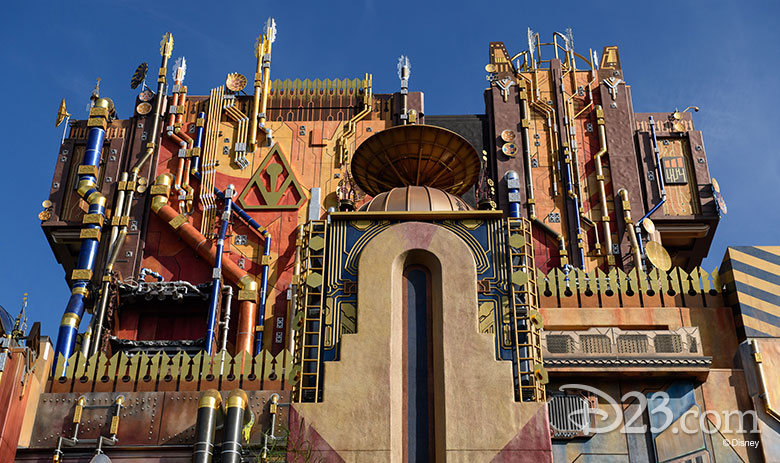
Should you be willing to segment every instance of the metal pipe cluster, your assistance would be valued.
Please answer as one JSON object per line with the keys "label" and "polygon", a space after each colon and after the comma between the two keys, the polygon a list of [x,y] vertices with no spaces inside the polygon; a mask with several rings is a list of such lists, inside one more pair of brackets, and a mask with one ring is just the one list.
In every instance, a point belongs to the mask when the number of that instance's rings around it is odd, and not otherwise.
{"label": "metal pipe cluster", "polygon": [[76,268],[72,274],[71,294],[60,325],[52,370],[52,374],[56,371],[60,354],[64,357],[66,364],[74,349],[80,321],[84,313],[85,301],[89,294],[88,287],[92,278],[101,236],[101,231],[105,217],[106,199],[98,189],[97,177],[99,173],[102,149],[104,144],[110,104],[109,99],[99,98],[91,109],[88,124],[89,129],[83,161],[78,169],[78,183],[77,194],[89,204],[87,213],[82,220],[85,225],[80,234],[82,241]]}

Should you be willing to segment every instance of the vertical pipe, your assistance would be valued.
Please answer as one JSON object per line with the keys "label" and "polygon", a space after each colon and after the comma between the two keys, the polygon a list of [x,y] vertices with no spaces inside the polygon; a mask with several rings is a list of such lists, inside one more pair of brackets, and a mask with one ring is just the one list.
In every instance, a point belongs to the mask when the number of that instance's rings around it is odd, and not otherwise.
{"label": "vertical pipe", "polygon": [[631,218],[630,205],[627,190],[621,188],[618,193],[622,200],[623,204],[624,219],[628,236],[631,243],[632,251],[634,258],[634,262],[635,266],[638,270],[643,268],[641,253],[636,234],[632,231],[633,223]]}
{"label": "vertical pipe", "polygon": [[221,455],[221,463],[241,463],[241,431],[247,417],[245,412],[248,405],[248,399],[246,393],[240,389],[236,389],[231,392],[227,400],[225,415],[225,423],[223,431],[223,441]]}
{"label": "vertical pipe", "polygon": [[661,199],[652,209],[639,220],[635,226],[635,231],[638,243],[640,255],[644,255],[644,250],[642,240],[641,224],[645,219],[649,217],[665,203],[667,198],[665,190],[665,186],[663,178],[663,174],[661,170],[660,157],[657,141],[654,118],[650,115],[649,120],[651,131],[651,138],[655,159],[655,167],[656,175],[659,187],[659,192]]}
{"label": "vertical pipe", "polygon": [[217,424],[217,417],[222,414],[222,410],[221,397],[218,391],[210,389],[201,394],[198,408],[196,426],[196,439],[193,449],[193,463],[211,463],[213,458],[214,440]]}
{"label": "vertical pipe", "polygon": [[255,355],[259,354],[263,344],[263,334],[265,314],[268,278],[269,274],[269,267],[271,243],[271,237],[269,235],[265,237],[262,268],[261,273],[261,285],[259,299],[259,307],[257,321],[257,331],[255,341],[254,353]]}
{"label": "vertical pipe", "polygon": [[528,102],[527,99],[527,90],[522,90],[521,95],[526,95],[525,98],[521,97],[521,107],[522,141],[522,148],[524,159],[524,168],[527,204],[528,215],[531,220],[536,219],[535,208],[535,204],[532,173],[530,150],[529,125],[530,123]]}
{"label": "vertical pipe", "polygon": [[101,231],[104,219],[106,199],[97,189],[97,181],[109,110],[109,103],[107,99],[99,98],[90,112],[88,138],[82,163],[78,169],[78,187],[77,192],[89,205],[85,221],[87,223],[81,233],[82,240],[76,268],[72,273],[71,295],[60,324],[54,361],[52,367],[52,375],[56,372],[60,353],[64,357],[63,374],[66,370],[67,360],[72,355],[81,318],[84,312],[84,300],[89,294],[88,288],[94,269],[99,246]]}
{"label": "vertical pipe", "polygon": [[507,187],[509,208],[509,217],[516,218],[521,218],[521,206],[519,192],[519,175],[514,171],[507,171],[505,175],[505,179],[507,183]]}
{"label": "vertical pipe", "polygon": [[610,223],[605,186],[605,181],[602,164],[602,158],[607,152],[606,135],[603,114],[603,109],[600,105],[596,105],[596,111],[598,130],[599,150],[594,156],[594,160],[602,215],[602,219],[605,246],[606,248],[607,262],[610,267],[614,266],[614,256],[612,250],[612,238],[611,234]]}
{"label": "vertical pipe", "polygon": [[[275,33],[275,23],[270,17],[268,23],[263,39],[264,47],[264,52],[262,56],[262,92],[260,105],[259,124],[260,129],[264,131],[266,135],[265,146],[271,146],[272,140],[272,131],[270,127],[266,127],[268,95],[270,88],[270,68],[272,45]],[[256,138],[253,138],[252,143],[256,148]]]}
{"label": "vertical pipe", "polygon": [[[141,168],[153,155],[157,146],[159,123],[162,117],[163,101],[167,92],[166,88],[167,84],[166,76],[168,60],[172,52],[173,46],[173,35],[167,32],[163,37],[163,43],[161,49],[161,65],[159,73],[153,124],[146,150],[144,154],[131,169],[128,181],[128,172],[123,173],[120,182],[124,180],[125,187],[118,194],[114,217],[121,224],[120,229],[117,233],[117,239],[114,239],[114,229],[112,229],[110,257],[105,268],[98,306],[98,318],[95,324],[95,330],[93,337],[92,353],[96,353],[99,348],[102,334],[102,325],[108,301],[109,278],[116,258],[121,250],[127,233],[127,224],[133,204],[136,183]],[[124,204],[120,204],[120,197]]]}
{"label": "vertical pipe", "polygon": [[231,313],[231,307],[233,294],[233,290],[232,286],[227,285],[223,287],[223,291],[225,298],[223,301],[224,312],[222,325],[221,342],[220,340],[221,346],[220,351],[226,351],[227,343],[227,339],[229,332],[229,325]]}
{"label": "vertical pipe", "polygon": [[205,112],[200,112],[196,121],[196,127],[194,144],[192,156],[191,174],[200,180],[200,160],[203,143],[203,139],[205,118]]}
{"label": "vertical pipe", "polygon": [[216,335],[216,323],[219,297],[221,289],[221,277],[224,243],[230,218],[232,201],[234,193],[234,189],[233,185],[229,185],[226,191],[225,198],[225,208],[221,220],[222,220],[215,252],[215,260],[212,278],[212,286],[208,313],[206,339],[206,353],[210,356],[213,352],[214,346],[213,346]]}

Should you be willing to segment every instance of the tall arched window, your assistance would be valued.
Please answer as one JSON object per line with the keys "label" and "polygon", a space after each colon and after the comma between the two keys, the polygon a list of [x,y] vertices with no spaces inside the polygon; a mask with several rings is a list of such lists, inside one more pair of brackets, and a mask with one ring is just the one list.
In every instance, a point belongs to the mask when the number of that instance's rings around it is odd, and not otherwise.
{"label": "tall arched window", "polygon": [[404,461],[409,462],[435,461],[434,408],[434,373],[432,312],[432,281],[430,272],[426,267],[419,265],[409,265],[403,271],[403,371],[404,375],[403,384],[405,437],[404,441],[405,455]]}

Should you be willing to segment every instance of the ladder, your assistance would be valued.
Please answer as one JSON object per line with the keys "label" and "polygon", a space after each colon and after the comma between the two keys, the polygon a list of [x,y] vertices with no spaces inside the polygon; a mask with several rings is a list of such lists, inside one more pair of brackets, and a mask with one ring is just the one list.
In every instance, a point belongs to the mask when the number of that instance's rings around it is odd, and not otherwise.
{"label": "ladder", "polygon": [[301,328],[297,336],[294,358],[294,364],[299,366],[300,378],[293,390],[293,399],[297,402],[317,402],[321,400],[320,380],[321,372],[321,336],[325,278],[325,270],[324,266],[326,235],[326,220],[312,220],[305,224],[298,242],[301,267],[299,279],[296,306],[302,317]]}
{"label": "ladder", "polygon": [[538,402],[545,401],[545,393],[546,373],[543,367],[541,341],[541,318],[538,312],[538,294],[534,261],[533,241],[530,222],[524,218],[508,218],[507,223],[510,265],[510,306],[514,332],[515,382],[515,400],[526,402]]}

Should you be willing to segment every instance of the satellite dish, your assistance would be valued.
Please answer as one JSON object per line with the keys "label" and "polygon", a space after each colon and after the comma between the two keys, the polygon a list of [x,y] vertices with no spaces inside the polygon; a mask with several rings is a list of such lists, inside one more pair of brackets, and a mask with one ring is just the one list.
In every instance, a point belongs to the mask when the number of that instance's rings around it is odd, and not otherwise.
{"label": "satellite dish", "polygon": [[662,245],[654,241],[649,241],[646,245],[645,250],[646,256],[653,266],[663,271],[668,271],[672,267],[671,257]]}
{"label": "satellite dish", "polygon": [[136,69],[131,79],[130,88],[135,89],[144,82],[148,71],[148,63],[142,62]]}
{"label": "satellite dish", "polygon": [[56,119],[56,123],[55,127],[57,127],[67,118],[71,116],[71,114],[67,112],[66,107],[65,99],[63,98],[59,107]]}
{"label": "satellite dish", "polygon": [[642,220],[641,224],[642,226],[648,234],[652,234],[654,233],[656,229],[655,225],[652,220],[648,217],[643,220]]}
{"label": "satellite dish", "polygon": [[110,458],[105,454],[104,453],[101,453],[94,455],[92,459],[91,458],[90,463],[110,463],[112,462]]}
{"label": "satellite dish", "polygon": [[724,199],[721,193],[718,182],[715,178],[712,178],[712,183],[713,195],[716,201],[716,205],[721,214],[726,215],[727,213],[727,207]]}
{"label": "satellite dish", "polygon": [[228,89],[233,92],[238,92],[242,90],[246,86],[247,82],[247,78],[243,75],[239,73],[229,73],[226,79],[225,84]]}

